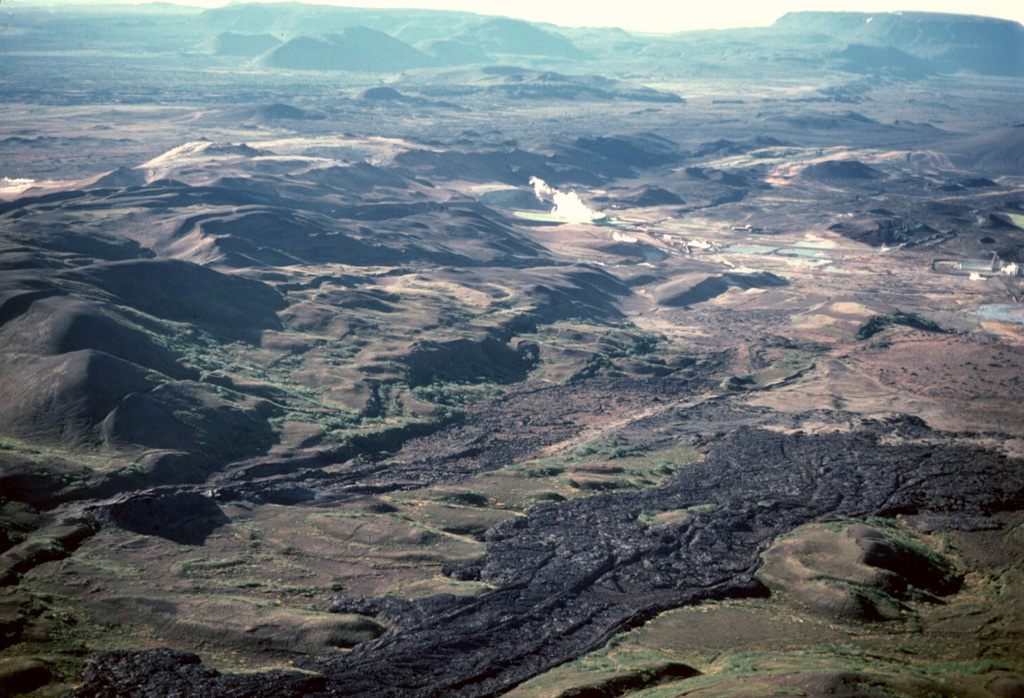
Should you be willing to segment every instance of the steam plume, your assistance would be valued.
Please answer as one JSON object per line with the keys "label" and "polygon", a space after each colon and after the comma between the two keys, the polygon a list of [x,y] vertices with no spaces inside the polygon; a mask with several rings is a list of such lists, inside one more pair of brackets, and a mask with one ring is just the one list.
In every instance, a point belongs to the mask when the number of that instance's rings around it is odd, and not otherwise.
{"label": "steam plume", "polygon": [[550,186],[543,180],[537,177],[531,177],[530,182],[538,199],[543,202],[550,200],[553,205],[551,216],[569,222],[589,222],[606,218],[604,213],[596,212],[583,203],[575,191],[564,192]]}

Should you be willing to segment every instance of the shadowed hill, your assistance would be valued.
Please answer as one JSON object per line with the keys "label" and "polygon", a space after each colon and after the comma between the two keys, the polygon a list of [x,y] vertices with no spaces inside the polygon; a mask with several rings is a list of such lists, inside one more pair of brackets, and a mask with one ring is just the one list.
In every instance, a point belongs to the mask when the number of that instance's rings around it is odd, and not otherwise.
{"label": "shadowed hill", "polygon": [[114,407],[128,394],[151,389],[157,384],[157,377],[133,364],[105,353],[88,349],[54,356],[34,356],[22,354],[0,354],[0,374],[6,376],[0,384],[0,428],[4,433],[44,443],[58,441],[73,446],[95,444],[99,439],[94,429]]}
{"label": "shadowed hill", "polygon": [[286,305],[277,291],[260,282],[226,275],[205,267],[176,260],[141,260],[90,265],[66,274],[67,279],[89,283],[111,294],[127,305],[160,318],[207,324],[217,329],[239,332],[280,327],[276,312]]}
{"label": "shadowed hill", "polygon": [[768,288],[789,285],[785,279],[769,272],[757,272],[748,274],[730,273],[708,277],[689,288],[676,282],[668,284],[659,290],[657,300],[660,305],[671,307],[684,307],[708,301],[725,293],[731,288],[746,290],[753,288]]}
{"label": "shadowed hill", "polygon": [[309,37],[297,37],[271,51],[263,60],[263,64],[270,67],[301,70],[334,70],[365,72],[396,72],[431,65],[430,58],[407,44],[384,33],[363,27],[349,27],[338,33]]}
{"label": "shadowed hill", "polygon": [[968,169],[994,174],[1018,175],[1024,168],[1024,124],[1018,124],[1011,127],[1000,129],[961,139],[945,146],[944,150],[955,164]]}
{"label": "shadowed hill", "polygon": [[434,59],[437,64],[443,66],[454,66],[480,64],[484,64],[490,61],[490,57],[483,48],[469,41],[456,39],[454,40],[440,39],[418,43],[415,47]]}
{"label": "shadowed hill", "polygon": [[570,147],[554,145],[555,160],[582,166],[591,171],[607,177],[620,177],[629,176],[642,170],[675,163],[681,161],[683,154],[678,144],[652,134],[608,136],[576,139]]}
{"label": "shadowed hill", "polygon": [[0,351],[48,356],[69,353],[90,348],[173,377],[191,376],[191,372],[181,366],[170,352],[140,330],[126,326],[100,310],[100,306],[64,296],[55,296],[35,301],[23,314],[0,327]]}
{"label": "shadowed hill", "polygon": [[576,167],[556,168],[542,155],[517,148],[507,150],[451,150],[440,152],[429,150],[411,150],[396,156],[395,163],[425,172],[429,177],[458,178],[479,182],[498,182],[526,187],[531,176],[537,176],[557,186],[565,183],[598,184],[601,180],[590,171]]}
{"label": "shadowed hill", "polygon": [[845,49],[834,54],[834,58],[838,60],[839,69],[849,72],[872,75],[889,74],[907,78],[922,78],[936,72],[936,67],[926,59],[911,55],[895,47],[889,46],[872,46],[861,44],[851,44]]}
{"label": "shadowed hill", "polygon": [[806,166],[801,172],[801,176],[808,179],[827,181],[838,180],[871,180],[884,177],[883,173],[857,160],[830,160]]}
{"label": "shadowed hill", "polygon": [[[400,188],[408,186],[408,179],[395,171],[377,167],[365,162],[360,162],[349,165],[332,165],[327,167],[312,169],[296,176],[297,178],[344,192],[362,194],[368,193],[379,187],[391,187]],[[387,88],[375,88],[383,90]]]}
{"label": "shadowed hill", "polygon": [[270,403],[199,382],[179,381],[161,385],[151,391],[127,395],[103,420],[102,431],[104,441],[116,445],[141,445],[145,447],[192,453],[203,460],[217,460],[264,452],[274,441],[272,430],[266,420],[277,411]]}
{"label": "shadowed hill", "polygon": [[454,38],[459,41],[476,47],[490,54],[504,54],[569,59],[581,59],[587,56],[575,47],[569,39],[538,27],[526,21],[506,18],[495,18],[478,25],[469,27],[461,34]]}
{"label": "shadowed hill", "polygon": [[142,170],[122,166],[98,178],[92,185],[94,188],[118,188],[137,187],[145,184],[146,179],[145,174]]}
{"label": "shadowed hill", "polygon": [[673,192],[659,187],[643,187],[643,188],[624,193],[615,197],[618,201],[634,206],[645,207],[654,206],[681,205],[685,203],[683,199]]}

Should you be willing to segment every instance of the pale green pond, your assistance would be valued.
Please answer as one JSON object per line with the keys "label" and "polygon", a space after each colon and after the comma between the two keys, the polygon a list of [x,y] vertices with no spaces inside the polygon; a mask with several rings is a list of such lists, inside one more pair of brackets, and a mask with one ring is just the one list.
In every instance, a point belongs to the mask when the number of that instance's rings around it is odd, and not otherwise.
{"label": "pale green pond", "polygon": [[981,306],[971,313],[985,319],[1014,324],[1024,325],[1024,305],[1017,304],[1011,305],[1000,305],[990,304]]}

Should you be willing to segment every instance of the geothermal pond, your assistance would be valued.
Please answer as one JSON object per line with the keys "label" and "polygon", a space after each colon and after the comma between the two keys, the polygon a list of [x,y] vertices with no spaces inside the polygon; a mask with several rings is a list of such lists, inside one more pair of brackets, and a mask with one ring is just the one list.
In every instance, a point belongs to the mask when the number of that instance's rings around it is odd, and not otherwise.
{"label": "geothermal pond", "polygon": [[1024,305],[1017,304],[1009,305],[1000,305],[990,304],[981,306],[971,314],[982,317],[983,319],[1015,324],[1024,325]]}

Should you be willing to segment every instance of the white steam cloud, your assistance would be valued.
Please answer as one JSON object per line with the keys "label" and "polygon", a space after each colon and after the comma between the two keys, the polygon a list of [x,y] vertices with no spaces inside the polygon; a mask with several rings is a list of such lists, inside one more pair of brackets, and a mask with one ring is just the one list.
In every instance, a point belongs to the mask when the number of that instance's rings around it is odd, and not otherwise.
{"label": "white steam cloud", "polygon": [[36,180],[25,178],[10,178],[5,176],[0,179],[0,194],[19,194],[36,184]]}
{"label": "white steam cloud", "polygon": [[543,180],[537,177],[530,177],[530,183],[534,190],[535,194],[539,201],[553,203],[553,207],[550,213],[553,217],[569,222],[584,223],[603,219],[606,217],[604,213],[596,212],[583,203],[575,191],[564,192],[550,186]]}

